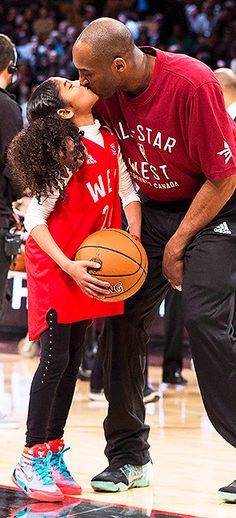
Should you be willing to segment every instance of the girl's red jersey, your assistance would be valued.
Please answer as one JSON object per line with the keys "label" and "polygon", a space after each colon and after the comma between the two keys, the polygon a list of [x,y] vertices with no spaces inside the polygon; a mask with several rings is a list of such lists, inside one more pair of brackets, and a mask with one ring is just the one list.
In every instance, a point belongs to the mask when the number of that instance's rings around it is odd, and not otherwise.
{"label": "girl's red jersey", "polygon": [[[87,157],[84,163],[72,176],[64,192],[65,200],[59,198],[53,211],[49,217],[47,222],[49,230],[58,245],[67,257],[73,260],[80,245],[85,238],[95,231],[110,227],[121,228],[120,200],[118,195],[119,177],[117,157],[118,153],[117,138],[106,130],[101,129],[104,140],[104,148],[93,142],[84,138],[83,141],[87,150]],[[47,314],[50,309],[56,309],[58,323],[70,323],[93,318],[119,314],[123,313],[123,302],[104,302],[93,299],[83,294],[76,282],[57,265],[37,244],[30,235],[26,244],[26,260],[29,301],[29,308],[28,315],[30,340],[38,339],[40,335],[48,326],[46,319]]]}

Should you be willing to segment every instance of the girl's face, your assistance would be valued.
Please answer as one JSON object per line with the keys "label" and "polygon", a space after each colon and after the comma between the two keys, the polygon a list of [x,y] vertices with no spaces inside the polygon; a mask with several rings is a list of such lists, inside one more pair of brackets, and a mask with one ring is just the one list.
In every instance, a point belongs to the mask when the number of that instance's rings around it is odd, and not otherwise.
{"label": "girl's face", "polygon": [[80,115],[85,114],[89,114],[93,106],[98,99],[97,95],[87,88],[81,85],[80,84],[79,80],[73,81],[63,78],[55,77],[57,78],[51,78],[55,83],[59,91],[60,96],[63,101],[65,105],[72,108],[75,114],[78,112]]}

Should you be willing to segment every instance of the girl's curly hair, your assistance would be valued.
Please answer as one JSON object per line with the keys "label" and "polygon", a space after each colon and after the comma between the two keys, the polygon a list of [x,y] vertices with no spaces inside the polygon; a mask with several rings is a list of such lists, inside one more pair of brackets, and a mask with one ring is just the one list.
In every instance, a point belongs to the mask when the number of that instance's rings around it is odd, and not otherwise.
{"label": "girl's curly hair", "polygon": [[[24,189],[29,188],[32,194],[40,201],[40,197],[46,197],[57,188],[62,195],[65,185],[65,180],[67,176],[66,166],[73,171],[77,169],[79,162],[84,160],[85,156],[85,149],[81,141],[83,134],[70,120],[64,120],[56,113],[58,109],[64,106],[63,102],[60,98],[55,83],[51,80],[47,80],[37,88],[29,102],[28,109],[28,114],[30,111],[30,122],[29,126],[16,135],[9,146],[7,155],[10,167],[14,176],[18,179]],[[73,149],[69,151],[68,143],[73,141]],[[54,95],[50,95],[50,103],[48,100],[48,92]]]}

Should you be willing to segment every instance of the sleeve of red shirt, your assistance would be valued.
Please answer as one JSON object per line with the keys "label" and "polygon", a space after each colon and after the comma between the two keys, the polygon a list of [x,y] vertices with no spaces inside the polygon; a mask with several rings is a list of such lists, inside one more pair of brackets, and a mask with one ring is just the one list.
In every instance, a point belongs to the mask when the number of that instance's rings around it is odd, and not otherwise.
{"label": "sleeve of red shirt", "polygon": [[201,169],[205,176],[211,180],[219,180],[230,176],[236,173],[236,148],[235,137],[232,125],[225,107],[223,96],[220,85],[216,82],[211,81],[203,84],[202,86],[198,87],[191,99],[189,107],[189,115],[188,138],[189,152],[192,159],[201,166]]}

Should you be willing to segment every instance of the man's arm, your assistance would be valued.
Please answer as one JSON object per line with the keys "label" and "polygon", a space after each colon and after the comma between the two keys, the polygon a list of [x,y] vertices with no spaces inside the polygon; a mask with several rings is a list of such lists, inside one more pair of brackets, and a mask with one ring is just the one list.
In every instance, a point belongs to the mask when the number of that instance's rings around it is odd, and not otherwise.
{"label": "man's arm", "polygon": [[182,285],[184,264],[183,260],[186,247],[196,233],[206,226],[218,213],[234,193],[236,186],[236,174],[223,180],[213,181],[207,180],[196,195],[187,212],[176,232],[168,242],[165,248],[163,259],[163,274],[169,281],[174,288]]}

